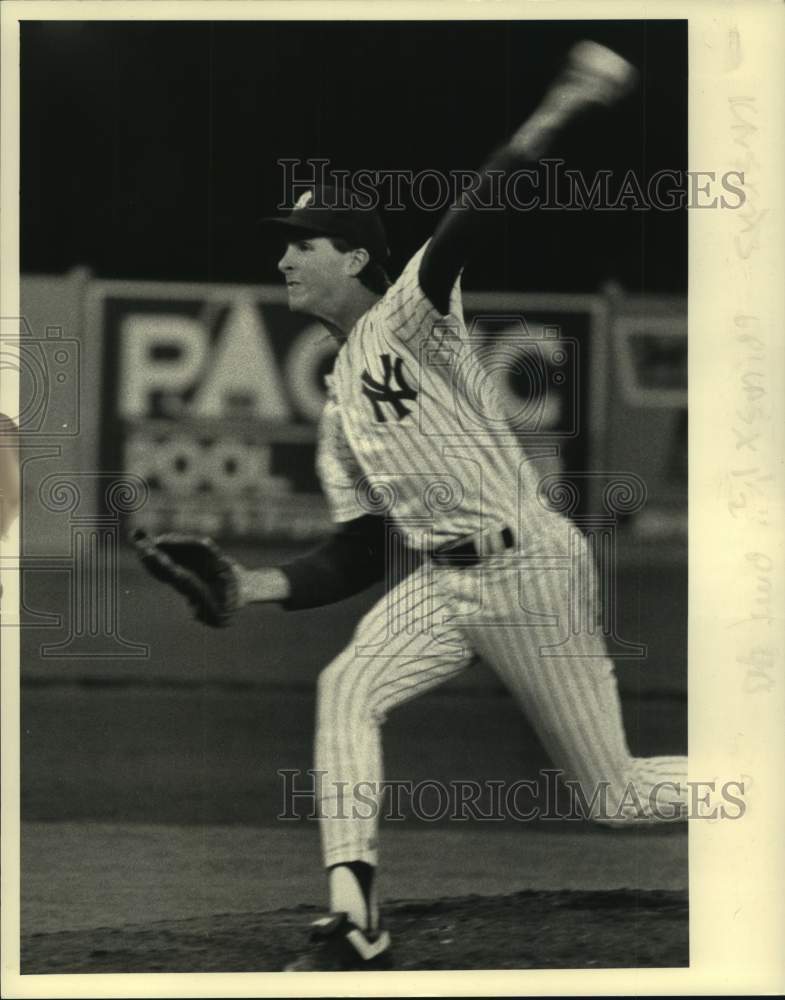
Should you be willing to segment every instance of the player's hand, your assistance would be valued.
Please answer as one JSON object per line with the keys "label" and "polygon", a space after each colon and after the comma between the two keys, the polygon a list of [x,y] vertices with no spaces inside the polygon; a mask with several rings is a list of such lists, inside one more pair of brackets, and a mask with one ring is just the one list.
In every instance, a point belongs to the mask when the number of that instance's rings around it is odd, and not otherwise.
{"label": "player's hand", "polygon": [[611,107],[629,93],[637,83],[638,73],[628,61],[610,49],[595,42],[585,40],[576,44],[569,52],[565,68],[550,89],[544,103],[557,106],[565,113],[572,114],[594,105]]}
{"label": "player's hand", "polygon": [[132,544],[146,570],[155,578],[171,586],[185,597],[193,609],[197,620],[214,627],[226,627],[241,605],[241,599],[237,566],[211,539],[174,533],[152,536],[138,529],[132,536]]}
{"label": "player's hand", "polygon": [[569,123],[592,109],[611,107],[624,97],[636,86],[638,74],[634,67],[622,57],[606,47],[591,41],[585,40],[578,43],[570,50],[565,68],[552,85],[538,108],[513,136],[510,143],[513,153],[524,158],[535,158],[544,154],[555,135]]}

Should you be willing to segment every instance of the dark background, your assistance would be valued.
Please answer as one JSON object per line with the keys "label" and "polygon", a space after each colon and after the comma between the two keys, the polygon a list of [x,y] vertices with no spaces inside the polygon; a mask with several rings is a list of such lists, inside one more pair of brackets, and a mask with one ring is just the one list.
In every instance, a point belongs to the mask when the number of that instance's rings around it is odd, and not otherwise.
{"label": "dark background", "polygon": [[[277,280],[273,256],[259,241],[253,220],[274,210],[283,192],[278,158],[329,158],[334,169],[474,169],[519,124],[539,100],[573,42],[585,36],[612,45],[641,69],[641,87],[616,114],[574,136],[563,152],[572,167],[613,170],[617,185],[630,167],[643,182],[658,169],[687,169],[687,21],[585,22],[25,22],[21,29],[21,264],[23,273],[59,273],[81,263],[102,277],[252,282]],[[495,225],[500,248],[467,268],[466,288],[593,291],[610,278],[632,291],[686,292],[686,211],[508,212]],[[414,209],[386,216],[395,270],[434,229],[436,214]]]}

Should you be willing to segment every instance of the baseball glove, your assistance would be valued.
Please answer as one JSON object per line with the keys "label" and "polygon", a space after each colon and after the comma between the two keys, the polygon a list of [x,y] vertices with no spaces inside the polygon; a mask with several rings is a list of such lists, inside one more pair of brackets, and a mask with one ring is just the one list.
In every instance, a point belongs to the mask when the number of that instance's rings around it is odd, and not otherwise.
{"label": "baseball glove", "polygon": [[143,565],[152,576],[172,586],[188,600],[194,610],[196,619],[213,627],[226,627],[239,607],[239,586],[234,564],[210,538],[171,533],[152,537],[139,528],[131,536],[132,543]]}

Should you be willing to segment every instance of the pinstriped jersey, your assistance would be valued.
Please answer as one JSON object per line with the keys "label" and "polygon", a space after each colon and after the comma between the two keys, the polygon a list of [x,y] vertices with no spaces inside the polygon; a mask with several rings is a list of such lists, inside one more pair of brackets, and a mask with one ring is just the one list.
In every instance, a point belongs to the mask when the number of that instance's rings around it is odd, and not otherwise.
{"label": "pinstriped jersey", "polygon": [[[463,317],[459,280],[451,292],[448,316],[442,316],[427,298],[419,282],[419,268],[427,243],[411,259],[396,282],[377,303],[358,320],[337,355],[332,374],[327,377],[327,400],[321,419],[316,466],[334,521],[347,521],[371,512],[390,514],[402,529],[412,528],[409,544],[420,548],[443,545],[493,525],[518,527],[518,498],[533,499],[536,483],[520,449],[510,445],[510,427],[486,370],[469,339]],[[506,446],[499,438],[506,431]]]}

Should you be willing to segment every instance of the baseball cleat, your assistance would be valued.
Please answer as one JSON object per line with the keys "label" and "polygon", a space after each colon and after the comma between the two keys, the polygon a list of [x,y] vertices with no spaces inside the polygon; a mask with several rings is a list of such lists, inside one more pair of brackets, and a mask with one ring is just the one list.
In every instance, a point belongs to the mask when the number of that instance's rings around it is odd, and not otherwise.
{"label": "baseball cleat", "polygon": [[283,971],[288,972],[365,970],[370,971],[391,968],[390,936],[387,930],[372,934],[363,930],[351,921],[345,913],[335,913],[316,920],[311,927],[311,947],[302,955],[285,966]]}

